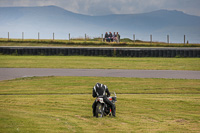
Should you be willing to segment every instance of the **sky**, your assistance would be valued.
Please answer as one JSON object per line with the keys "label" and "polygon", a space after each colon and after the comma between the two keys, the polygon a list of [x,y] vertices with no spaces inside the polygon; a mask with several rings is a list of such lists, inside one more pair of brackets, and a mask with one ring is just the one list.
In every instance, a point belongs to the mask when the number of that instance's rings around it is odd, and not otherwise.
{"label": "sky", "polygon": [[82,14],[95,16],[98,15],[119,14],[131,14],[144,13],[162,9],[173,10],[183,11],[185,13],[192,15],[200,16],[200,0],[0,0],[0,7],[12,7],[21,6],[25,7],[34,6],[43,6],[54,5],[65,9],[73,12]]}

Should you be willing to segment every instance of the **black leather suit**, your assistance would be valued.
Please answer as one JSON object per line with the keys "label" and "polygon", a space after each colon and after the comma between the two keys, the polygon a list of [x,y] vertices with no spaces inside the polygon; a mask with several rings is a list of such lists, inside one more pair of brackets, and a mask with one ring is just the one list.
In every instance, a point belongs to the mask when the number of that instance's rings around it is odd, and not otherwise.
{"label": "black leather suit", "polygon": [[[93,95],[92,95],[94,98],[99,96],[103,96],[103,99],[105,103],[111,106],[112,115],[115,116],[115,107],[113,103],[106,98],[110,96],[110,93],[106,85],[98,83],[93,87]],[[95,100],[92,106],[93,110],[93,116],[95,116],[96,104],[97,106],[96,100]]]}

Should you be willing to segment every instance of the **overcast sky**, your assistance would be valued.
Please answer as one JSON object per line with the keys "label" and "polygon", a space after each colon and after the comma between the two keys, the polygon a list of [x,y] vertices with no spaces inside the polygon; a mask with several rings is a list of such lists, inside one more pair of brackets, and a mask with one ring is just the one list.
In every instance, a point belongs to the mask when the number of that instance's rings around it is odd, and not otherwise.
{"label": "overcast sky", "polygon": [[44,6],[53,5],[58,6],[70,11],[77,13],[85,14],[90,15],[97,15],[118,14],[128,14],[143,13],[157,10],[161,9],[176,10],[182,11],[188,14],[200,16],[200,0],[0,0],[0,7],[27,6],[25,7],[32,6]]}

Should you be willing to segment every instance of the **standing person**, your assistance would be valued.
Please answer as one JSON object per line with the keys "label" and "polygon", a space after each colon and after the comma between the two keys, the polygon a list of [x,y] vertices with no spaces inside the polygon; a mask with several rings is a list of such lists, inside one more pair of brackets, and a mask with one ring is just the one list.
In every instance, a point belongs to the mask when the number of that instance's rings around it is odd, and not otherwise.
{"label": "standing person", "polygon": [[114,31],[113,37],[113,41],[117,42],[117,36]]}
{"label": "standing person", "polygon": [[120,36],[117,31],[117,38],[118,44],[120,41]]}
{"label": "standing person", "polygon": [[109,36],[107,32],[105,34],[105,39],[107,43],[109,40]]}
{"label": "standing person", "polygon": [[[95,98],[96,97],[103,96],[103,101],[107,104],[111,106],[112,116],[115,117],[115,106],[112,102],[107,99],[108,96],[109,98],[110,94],[110,93],[106,85],[100,83],[96,83],[96,84],[93,88],[93,95],[91,95]],[[95,100],[92,106],[93,110],[93,116],[96,116],[95,112],[97,103],[96,100]]]}
{"label": "standing person", "polygon": [[113,36],[111,32],[109,32],[109,37],[111,42],[113,42]]}

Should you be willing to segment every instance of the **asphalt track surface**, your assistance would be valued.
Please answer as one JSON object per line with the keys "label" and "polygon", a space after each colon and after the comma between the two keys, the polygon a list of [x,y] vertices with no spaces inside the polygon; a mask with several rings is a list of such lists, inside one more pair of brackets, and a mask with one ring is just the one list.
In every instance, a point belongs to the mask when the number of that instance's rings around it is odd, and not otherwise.
{"label": "asphalt track surface", "polygon": [[192,71],[172,70],[132,70],[112,69],[58,69],[40,68],[0,68],[0,81],[5,80],[11,80],[17,78],[27,77],[42,76],[73,76],[92,77],[125,77],[144,78],[157,78],[176,79],[200,79],[200,71]]}

